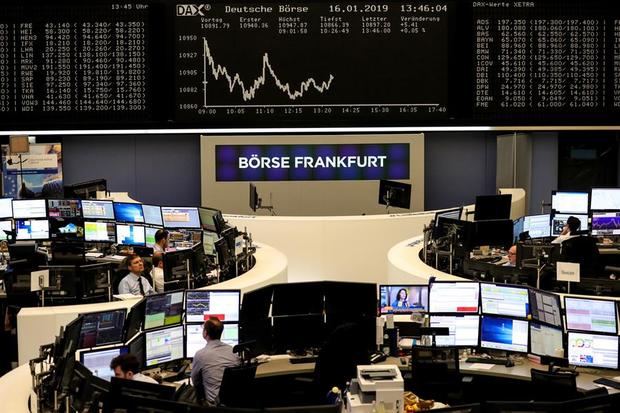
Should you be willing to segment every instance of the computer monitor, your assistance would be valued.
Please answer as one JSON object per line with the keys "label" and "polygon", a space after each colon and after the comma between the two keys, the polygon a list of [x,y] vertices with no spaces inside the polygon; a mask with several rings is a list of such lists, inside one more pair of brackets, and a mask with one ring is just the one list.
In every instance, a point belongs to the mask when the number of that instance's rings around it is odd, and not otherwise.
{"label": "computer monitor", "polygon": [[94,376],[101,378],[108,381],[114,376],[114,371],[110,369],[110,364],[112,360],[122,354],[127,354],[129,349],[125,346],[120,347],[99,349],[88,351],[82,351],[80,354],[80,362],[90,370]]}
{"label": "computer monitor", "polygon": [[485,195],[477,196],[476,195],[474,221],[488,220],[505,220],[510,218],[512,194],[503,194],[501,195]]}
{"label": "computer monitor", "polygon": [[306,315],[280,316],[272,318],[272,349],[277,354],[285,353],[290,350],[298,351],[321,346],[327,336],[325,326],[323,314],[310,314]]}
{"label": "computer monitor", "polygon": [[198,208],[194,207],[162,207],[163,223],[164,227],[169,228],[192,228],[197,229],[201,228],[200,218]]}
{"label": "computer monitor", "polygon": [[145,246],[145,229],[142,225],[124,224],[116,224],[116,235],[117,243],[122,245],[137,246]]}
{"label": "computer monitor", "polygon": [[615,301],[564,296],[564,300],[566,316],[566,326],[567,330],[571,330],[617,334],[617,305]]}
{"label": "computer monitor", "polygon": [[240,300],[240,290],[186,290],[185,295],[186,320],[188,323],[203,322],[212,317],[216,317],[224,322],[239,322]]}
{"label": "computer monitor", "polygon": [[160,294],[149,295],[145,297],[145,307],[144,330],[149,330],[155,328],[179,324],[182,322],[183,308],[183,291],[173,291]]}
{"label": "computer monitor", "polygon": [[620,211],[620,188],[591,188],[590,209],[599,211],[604,210],[616,210]]}
{"label": "computer monitor", "polygon": [[83,217],[86,219],[114,220],[115,218],[113,205],[113,201],[99,200],[82,200],[81,204],[82,204]]}
{"label": "computer monitor", "polygon": [[552,222],[551,226],[552,232],[552,236],[556,236],[560,235],[570,216],[573,216],[579,219],[581,224],[580,229],[582,230],[587,229],[588,225],[588,215],[570,214],[556,214],[552,216]]}
{"label": "computer monitor", "polygon": [[379,188],[378,201],[379,204],[406,209],[410,209],[411,191],[411,184],[385,180],[380,180]]}
{"label": "computer monitor", "polygon": [[533,320],[553,326],[562,328],[562,314],[561,309],[560,296],[553,293],[540,290],[533,288],[529,288],[529,294],[530,312]]}
{"label": "computer monitor", "polygon": [[186,280],[188,275],[188,261],[191,266],[192,252],[189,248],[175,251],[168,252],[163,255],[164,279],[165,281]]}
{"label": "computer monitor", "polygon": [[[325,294],[325,289],[322,283],[308,282],[298,283],[276,284],[274,286],[271,311],[271,316],[284,316],[310,314],[321,314],[324,312]],[[373,300],[376,304],[376,291]]]}
{"label": "computer monitor", "polygon": [[443,217],[452,219],[456,220],[460,220],[461,218],[463,208],[461,207],[457,207],[459,208],[454,208],[440,211],[436,211],[434,220],[435,226],[437,226],[439,217]]}
{"label": "computer monitor", "polygon": [[532,321],[530,324],[530,353],[539,356],[546,356],[560,358],[558,353],[559,349],[564,350],[563,335],[563,329],[552,327]]}
{"label": "computer monitor", "polygon": [[16,240],[45,240],[49,239],[49,221],[45,219],[16,219],[15,222]]}
{"label": "computer monitor", "polygon": [[482,314],[487,314],[514,317],[526,318],[529,313],[529,295],[528,288],[519,286],[485,283],[481,283],[480,288],[481,304]]}
{"label": "computer monitor", "polygon": [[594,236],[613,236],[620,235],[620,212],[592,212],[591,233]]}
{"label": "computer monitor", "polygon": [[589,210],[589,192],[556,191],[552,191],[551,204],[551,209],[556,212],[561,213],[587,214]]}
{"label": "computer monitor", "polygon": [[164,328],[159,330],[151,331],[145,333],[145,366],[149,367],[164,363],[182,359],[184,358],[184,338],[183,325]]}
{"label": "computer monitor", "polygon": [[202,238],[203,249],[205,254],[209,256],[214,256],[218,254],[215,248],[215,243],[219,238],[218,234],[213,232],[207,231],[203,231]]}
{"label": "computer monitor", "polygon": [[[203,324],[185,324],[185,335],[186,339],[185,346],[185,358],[193,358],[197,351],[205,347],[206,342],[203,336]],[[239,326],[236,322],[232,324],[224,324],[224,329],[220,340],[225,343],[231,346],[236,346],[239,342]]]}
{"label": "computer monitor", "polygon": [[619,337],[617,336],[568,331],[568,361],[570,365],[588,367],[618,369],[618,359]]}
{"label": "computer monitor", "polygon": [[50,224],[50,239],[53,241],[79,241],[84,240],[85,234],[84,221],[80,218],[50,218],[49,222]]}
{"label": "computer monitor", "polygon": [[249,205],[251,210],[255,212],[259,207],[259,199],[257,190],[256,186],[252,183],[249,183]]}
{"label": "computer monitor", "polygon": [[145,303],[145,299],[142,299],[136,304],[132,306],[126,319],[125,323],[123,327],[123,341],[126,342],[128,341],[141,331],[144,321]]}
{"label": "computer monitor", "polygon": [[528,350],[528,334],[529,330],[528,321],[494,316],[481,316],[480,348],[501,350],[526,353]]}
{"label": "computer monitor", "polygon": [[75,199],[58,199],[60,200],[47,199],[48,217],[53,218],[82,218],[82,213],[81,204],[79,200]]}
{"label": "computer monitor", "polygon": [[153,248],[156,242],[155,239],[155,235],[159,229],[160,228],[146,227],[145,228],[145,243],[146,247]]}
{"label": "computer monitor", "polygon": [[229,252],[228,245],[226,239],[220,238],[214,244],[218,259],[218,264],[221,266],[226,266],[231,256]]}
{"label": "computer monitor", "polygon": [[61,339],[59,343],[60,348],[59,349],[58,355],[63,358],[73,358],[78,346],[82,327],[83,320],[83,316],[79,316],[67,324],[63,331]]}
{"label": "computer monitor", "polygon": [[87,242],[91,242],[116,243],[116,237],[115,222],[103,222],[85,221],[84,224],[84,240]]}
{"label": "computer monitor", "polygon": [[118,343],[123,341],[123,328],[126,316],[127,310],[124,308],[120,309],[82,314],[84,318],[80,335],[79,348],[87,348]]}
{"label": "computer monitor", "polygon": [[379,292],[380,314],[409,314],[428,310],[428,285],[379,285]]}
{"label": "computer monitor", "polygon": [[225,227],[225,223],[224,219],[220,210],[209,208],[203,207],[199,207],[199,213],[201,225],[203,230],[214,232],[218,234],[223,231]]}
{"label": "computer monitor", "polygon": [[46,202],[44,199],[26,200],[15,200],[15,198],[12,202],[13,214],[13,218],[18,219],[45,218],[47,217]]}
{"label": "computer monitor", "polygon": [[13,218],[12,198],[0,198],[0,218]]}
{"label": "computer monitor", "polygon": [[449,336],[435,336],[436,346],[462,347],[474,347],[478,346],[480,317],[477,315],[465,315],[443,316],[434,315],[430,317],[430,328],[449,328]]}
{"label": "computer monitor", "polygon": [[480,246],[485,245],[504,248],[505,249],[509,248],[513,243],[513,221],[508,219],[504,220],[486,220],[474,222],[473,243],[474,246]]}
{"label": "computer monitor", "polygon": [[480,288],[478,282],[434,282],[429,284],[429,313],[478,313]]}
{"label": "computer monitor", "polygon": [[524,232],[524,223],[525,217],[521,217],[513,221],[513,239],[515,243],[519,241],[520,234]]}
{"label": "computer monitor", "polygon": [[144,223],[144,216],[141,204],[137,203],[122,203],[114,202],[113,204],[116,221],[130,223]]}
{"label": "computer monitor", "polygon": [[542,238],[551,236],[551,221],[550,214],[541,214],[539,215],[535,215],[527,216],[523,217],[523,227],[522,232],[528,231],[530,238]]}
{"label": "computer monitor", "polygon": [[6,220],[4,221],[0,221],[0,241],[7,240],[8,238],[8,234],[4,231],[11,232],[13,229],[13,224],[11,220]]}
{"label": "computer monitor", "polygon": [[148,205],[142,204],[143,215],[145,224],[159,226],[163,226],[163,222],[161,208],[160,206]]}

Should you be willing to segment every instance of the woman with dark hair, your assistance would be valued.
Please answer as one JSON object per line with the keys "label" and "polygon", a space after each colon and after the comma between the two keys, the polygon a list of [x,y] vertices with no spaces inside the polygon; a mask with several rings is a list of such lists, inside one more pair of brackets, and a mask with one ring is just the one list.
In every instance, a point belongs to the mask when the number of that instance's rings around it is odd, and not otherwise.
{"label": "woman with dark hair", "polygon": [[408,297],[408,293],[406,289],[405,288],[401,288],[398,292],[396,298],[392,303],[391,306],[395,309],[404,309],[409,308]]}

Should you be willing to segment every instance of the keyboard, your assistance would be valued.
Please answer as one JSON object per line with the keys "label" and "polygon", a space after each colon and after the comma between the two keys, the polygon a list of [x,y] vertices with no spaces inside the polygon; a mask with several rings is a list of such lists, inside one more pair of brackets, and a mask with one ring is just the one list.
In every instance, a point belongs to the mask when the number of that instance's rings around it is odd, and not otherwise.
{"label": "keyboard", "polygon": [[620,382],[613,380],[604,378],[600,378],[593,381],[595,383],[610,387],[617,389],[620,389]]}
{"label": "keyboard", "polygon": [[504,365],[507,363],[507,359],[495,358],[472,357],[468,357],[466,360],[467,363],[478,363],[489,364]]}
{"label": "keyboard", "polygon": [[304,356],[302,357],[291,357],[288,361],[292,364],[315,363],[317,361],[318,357],[319,356]]}

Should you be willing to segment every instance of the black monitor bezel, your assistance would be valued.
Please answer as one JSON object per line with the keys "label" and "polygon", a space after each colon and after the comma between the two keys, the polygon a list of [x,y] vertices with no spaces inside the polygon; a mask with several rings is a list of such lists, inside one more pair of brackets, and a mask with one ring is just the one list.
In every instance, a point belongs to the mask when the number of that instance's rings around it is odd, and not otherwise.
{"label": "black monitor bezel", "polygon": [[[200,217],[199,207],[191,206],[161,206],[160,208],[162,216],[162,224],[165,229],[176,229],[197,230],[202,230],[202,223]],[[173,226],[167,225],[164,216],[163,208],[191,209],[195,209],[197,213],[198,219],[198,226]]]}
{"label": "black monitor bezel", "polygon": [[[378,288],[377,307],[379,314],[384,315],[390,314],[397,315],[403,315],[418,314],[427,313],[428,311],[429,304],[428,300],[430,299],[429,294],[429,284],[378,284]],[[381,292],[383,287],[400,287],[404,288],[415,287],[422,287],[427,289],[427,301],[425,309],[412,309],[408,311],[390,312],[383,312],[381,305]]]}
{"label": "black monitor bezel", "polygon": [[[135,202],[118,202],[114,201],[113,204],[113,210],[115,218],[116,223],[132,224],[141,225],[145,225],[144,218],[144,213],[142,209],[142,204]],[[142,221],[130,221],[126,220],[118,219],[116,211],[117,205],[137,205],[139,208],[141,212],[142,216]]]}
{"label": "black monitor bezel", "polygon": [[[510,317],[491,315],[480,315],[479,333],[478,348],[491,351],[503,351],[508,353],[512,353],[527,354],[530,350],[530,324],[529,320],[521,318],[515,317]],[[526,347],[525,351],[519,351],[511,349],[499,348],[487,347],[483,346],[482,341],[482,328],[484,317],[494,319],[508,319],[514,321],[521,322],[525,322],[527,325],[527,332]]]}
{"label": "black monitor bezel", "polygon": [[[487,315],[505,317],[519,319],[529,319],[531,311],[529,300],[529,287],[520,285],[499,283],[487,282],[479,282],[480,288],[480,315]],[[527,292],[527,303],[526,314],[523,316],[508,315],[504,314],[489,313],[484,311],[483,307],[482,286],[484,285],[492,285],[496,287],[503,288],[508,288],[524,290]]]}
{"label": "black monitor bezel", "polygon": [[187,321],[187,297],[188,293],[193,292],[226,293],[238,293],[239,300],[238,313],[239,315],[237,320],[219,320],[223,323],[239,323],[241,316],[240,316],[242,300],[242,294],[240,289],[185,289],[184,292],[184,299],[183,306],[185,313],[185,317],[186,323],[199,323],[195,321]]}
{"label": "black monitor bezel", "polygon": [[[477,281],[464,280],[460,281],[454,280],[437,280],[439,281],[434,281],[429,284],[428,300],[429,300],[428,306],[429,306],[427,313],[433,315],[431,314],[438,315],[469,314],[480,314],[480,283]],[[433,284],[455,284],[458,283],[465,283],[476,284],[478,287],[478,301],[477,310],[474,312],[432,312],[431,309],[432,288],[431,288]]]}
{"label": "black monitor bezel", "polygon": [[[620,336],[612,334],[602,334],[584,331],[570,330],[566,330],[566,358],[569,364],[570,365],[581,368],[590,368],[610,370],[618,370],[620,367]],[[583,334],[597,336],[611,337],[615,337],[617,341],[617,362],[616,367],[606,367],[598,365],[590,365],[572,364],[570,361],[570,333],[579,334]]]}
{"label": "black monitor bezel", "polygon": [[[145,332],[153,331],[158,329],[175,326],[183,324],[184,316],[184,290],[180,289],[175,290],[163,292],[164,293],[152,294],[148,295],[144,297],[144,308],[142,324],[142,331]],[[147,328],[146,326],[147,308],[148,301],[153,298],[168,295],[174,294],[176,293],[180,293],[183,295],[182,297],[181,320],[177,323]]]}
{"label": "black monitor bezel", "polygon": [[[79,313],[78,316],[84,316],[84,320],[87,316],[98,315],[107,313],[118,312],[123,312],[123,325],[121,328],[121,332],[119,340],[112,342],[100,344],[96,344],[94,347],[105,346],[112,345],[124,342],[125,336],[124,338],[125,323],[127,320],[127,315],[128,313],[127,308],[120,308],[116,309],[104,310],[99,311],[83,313]],[[78,341],[78,349],[93,348],[93,347],[80,347],[80,343]],[[84,325],[84,321],[82,324],[82,328],[80,332],[80,340],[82,336],[82,330]]]}
{"label": "black monitor bezel", "polygon": [[[618,335],[618,301],[609,299],[597,298],[593,298],[589,296],[563,295],[564,313],[566,317],[565,324],[566,331],[569,331],[585,333],[593,333],[603,335]],[[611,303],[613,303],[615,319],[615,331],[613,332],[590,330],[583,330],[573,329],[569,328],[568,317],[568,313],[566,303],[567,299],[574,299],[592,301],[601,301]]]}
{"label": "black monitor bezel", "polygon": [[[143,368],[148,369],[164,364],[172,362],[179,360],[183,360],[185,357],[185,341],[186,341],[184,325],[181,323],[176,325],[170,325],[155,329],[145,330],[141,333],[144,334],[144,353]],[[175,328],[180,328],[182,332],[182,338],[183,336],[182,344],[183,348],[181,353],[181,357],[174,359],[165,361],[150,365],[147,365],[148,357],[147,351],[148,345],[148,340],[149,334],[151,334]]]}

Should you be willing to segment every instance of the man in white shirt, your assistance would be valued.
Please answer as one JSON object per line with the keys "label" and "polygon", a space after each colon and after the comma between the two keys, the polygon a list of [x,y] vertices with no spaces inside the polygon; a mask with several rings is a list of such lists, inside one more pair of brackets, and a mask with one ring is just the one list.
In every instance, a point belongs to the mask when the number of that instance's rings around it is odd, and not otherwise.
{"label": "man in white shirt", "polygon": [[136,357],[132,354],[128,353],[129,354],[121,354],[113,359],[110,364],[110,369],[113,370],[115,377],[124,379],[131,380],[154,384],[159,384],[156,380],[140,373],[139,370],[139,363]]}
{"label": "man in white shirt", "polygon": [[155,237],[155,244],[153,245],[153,249],[154,255],[159,255],[164,254],[168,246],[169,240],[169,232],[163,229],[159,229],[155,234],[154,239]]}
{"label": "man in white shirt", "polygon": [[156,292],[160,293],[164,292],[164,277],[163,260],[163,256],[155,254],[152,258],[153,267],[151,271],[151,277],[153,282],[154,288]]}
{"label": "man in white shirt", "polygon": [[119,294],[147,295],[155,293],[149,282],[146,278],[141,275],[144,270],[144,264],[142,258],[135,254],[133,254],[127,257],[126,261],[129,272],[120,282],[118,288]]}
{"label": "man in white shirt", "polygon": [[560,244],[568,239],[576,237],[575,233],[580,230],[581,223],[579,219],[571,215],[567,220],[560,235],[553,240],[551,244]]}

